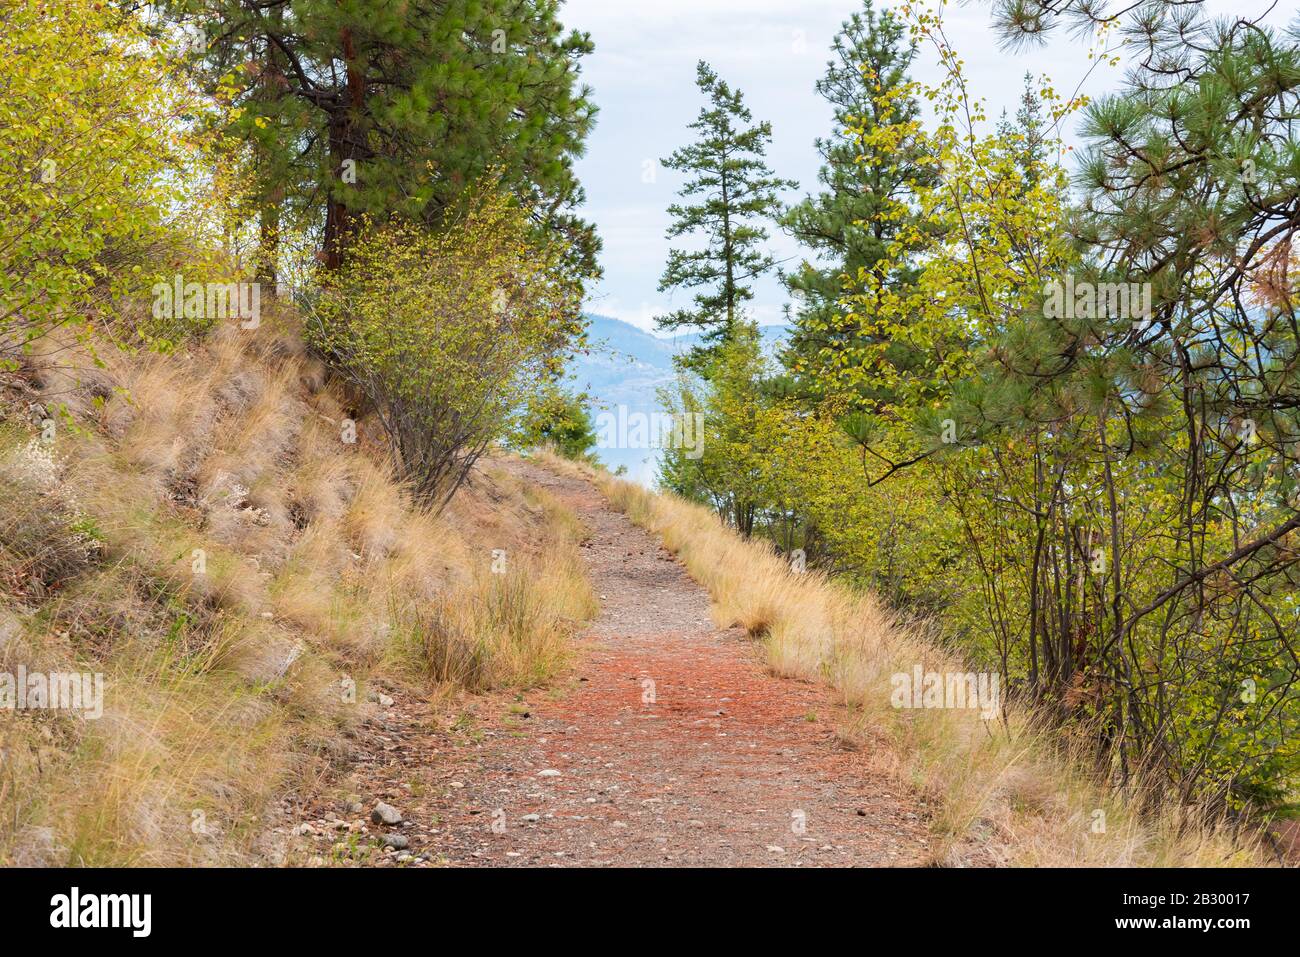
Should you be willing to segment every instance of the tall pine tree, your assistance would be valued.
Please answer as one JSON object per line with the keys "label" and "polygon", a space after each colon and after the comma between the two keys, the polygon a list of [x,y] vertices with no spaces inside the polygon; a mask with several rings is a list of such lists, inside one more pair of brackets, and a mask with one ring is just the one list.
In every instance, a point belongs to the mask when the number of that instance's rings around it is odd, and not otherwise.
{"label": "tall pine tree", "polygon": [[[795,205],[782,217],[781,226],[813,253],[817,261],[807,261],[783,278],[796,302],[792,317],[794,327],[784,361],[796,376],[798,392],[817,396],[820,368],[840,361],[839,353],[864,332],[846,324],[839,301],[856,284],[861,273],[881,270],[894,237],[917,224],[907,215],[882,215],[908,200],[913,188],[934,182],[935,172],[914,140],[904,136],[901,149],[886,151],[862,145],[862,134],[888,123],[902,127],[917,122],[920,106],[907,89],[909,67],[915,56],[915,45],[906,39],[906,26],[887,10],[877,13],[871,0],[865,0],[863,10],[844,22],[832,48],[833,57],[815,88],[833,107],[835,134],[815,143],[824,161],[818,177],[824,191]],[[912,281],[916,270],[894,263],[889,274],[877,277],[882,284],[899,285]],[[908,362],[901,347],[888,357],[895,363]]]}
{"label": "tall pine tree", "polygon": [[240,109],[232,134],[256,142],[260,203],[301,202],[313,212],[327,263],[335,267],[344,259],[358,216],[398,216],[438,226],[468,185],[491,173],[534,214],[539,233],[567,244],[575,268],[592,274],[599,245],[592,226],[573,213],[584,197],[572,168],[596,114],[587,88],[578,84],[579,60],[593,48],[586,33],[565,33],[558,19],[558,0],[260,0],[172,0],[174,9],[206,34],[209,77],[233,92]]}
{"label": "tall pine tree", "polygon": [[798,184],[775,176],[764,157],[771,138],[771,125],[766,121],[755,124],[739,90],[733,90],[702,60],[697,65],[697,85],[709,100],[689,128],[698,133],[698,141],[675,151],[664,163],[665,167],[689,175],[678,195],[689,201],[668,207],[675,220],[667,234],[670,239],[697,234],[704,238],[704,248],[695,250],[672,249],[658,290],[694,289],[693,304],[656,319],[659,329],[701,328],[704,345],[693,349],[686,364],[703,371],[719,348],[732,340],[745,303],[753,299],[752,280],[774,269],[777,262],[762,246],[770,236],[762,222],[777,217],[782,206],[777,192]]}
{"label": "tall pine tree", "polygon": [[1041,99],[1034,87],[1032,74],[1026,72],[1024,76],[1024,87],[1018,108],[1013,121],[1004,110],[997,126],[998,139],[1005,145],[1005,149],[1017,157],[1017,164],[1025,180],[1023,188],[1026,192],[1041,183],[1041,175],[1049,156],[1049,130]]}

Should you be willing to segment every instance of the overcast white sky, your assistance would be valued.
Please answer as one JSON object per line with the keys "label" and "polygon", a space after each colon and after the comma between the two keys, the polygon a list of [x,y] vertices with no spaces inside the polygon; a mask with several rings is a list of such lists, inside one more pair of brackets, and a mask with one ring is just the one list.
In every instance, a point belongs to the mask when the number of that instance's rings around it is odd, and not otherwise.
{"label": "overcast white sky", "polygon": [[[589,195],[585,215],[596,224],[604,243],[604,279],[590,298],[589,309],[652,330],[654,316],[689,301],[689,293],[677,292],[675,300],[655,291],[668,252],[666,207],[674,200],[681,178],[657,164],[688,139],[688,129],[702,102],[694,83],[696,61],[706,59],[725,80],[743,91],[756,120],[769,119],[774,131],[768,162],[779,175],[799,181],[801,190],[788,199],[816,190],[818,158],[813,141],[831,132],[830,111],[813,87],[825,68],[832,37],[862,0],[568,0],[560,13],[566,25],[590,32],[596,52],[584,60],[584,78],[592,87],[601,114],[577,171]],[[967,64],[972,90],[987,101],[993,118],[1004,108],[1014,112],[1026,71],[1048,75],[1062,95],[1076,89],[1089,70],[1085,44],[1062,38],[1027,53],[1012,55],[999,50],[985,5],[947,6],[948,35]],[[1207,9],[1217,13],[1259,13],[1273,6],[1267,21],[1281,28],[1294,18],[1300,0],[1208,0]],[[781,322],[786,296],[774,278],[758,285],[752,311],[762,324]],[[1088,77],[1082,91],[1094,96],[1116,86],[1123,69],[1102,67]],[[918,81],[934,83],[941,78],[931,50],[923,48],[913,72]],[[779,258],[798,261],[800,250],[788,237],[774,229],[771,246]]]}

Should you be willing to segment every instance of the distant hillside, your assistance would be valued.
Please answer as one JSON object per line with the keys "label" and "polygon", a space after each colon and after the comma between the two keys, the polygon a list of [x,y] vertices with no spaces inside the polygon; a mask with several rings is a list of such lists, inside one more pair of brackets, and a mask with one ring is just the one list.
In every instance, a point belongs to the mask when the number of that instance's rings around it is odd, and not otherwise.
{"label": "distant hillside", "polygon": [[[673,357],[687,351],[700,340],[699,334],[680,335],[670,338],[657,336],[621,320],[590,313],[590,338],[593,347],[590,355],[580,357],[572,364],[571,381],[574,387],[586,391],[592,398],[590,407],[593,417],[604,411],[616,412],[623,405],[631,413],[650,414],[663,411],[655,390],[671,381],[674,373]],[[646,485],[653,484],[658,452],[651,449],[603,448],[597,450],[600,458],[612,471],[621,465],[627,467],[629,478]],[[774,352],[789,331],[786,325],[761,327],[764,344]]]}

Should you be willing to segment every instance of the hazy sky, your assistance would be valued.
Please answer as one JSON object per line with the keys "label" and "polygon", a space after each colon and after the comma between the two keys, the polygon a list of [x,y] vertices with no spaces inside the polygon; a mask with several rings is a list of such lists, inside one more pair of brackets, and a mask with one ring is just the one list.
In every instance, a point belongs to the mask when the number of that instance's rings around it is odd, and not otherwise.
{"label": "hazy sky", "polygon": [[[706,59],[725,80],[743,91],[756,120],[770,120],[774,132],[768,160],[776,173],[801,183],[788,200],[815,190],[818,159],[813,140],[831,133],[830,110],[813,88],[824,71],[832,38],[859,0],[570,0],[560,13],[566,25],[590,32],[596,49],[584,62],[584,78],[592,87],[601,114],[577,171],[589,194],[585,215],[595,223],[604,242],[604,279],[594,291],[588,308],[651,330],[654,315],[689,302],[689,293],[659,294],[656,289],[668,251],[666,210],[682,180],[657,162],[688,140],[687,128],[703,102],[694,83],[696,61]],[[1064,37],[1027,53],[1008,54],[999,49],[984,4],[946,8],[947,34],[966,63],[973,93],[986,99],[992,118],[1005,108],[1014,113],[1026,71],[1048,75],[1063,96],[1077,88],[1093,96],[1116,86],[1122,68],[1090,68],[1085,44]],[[752,312],[761,323],[781,322],[786,296],[774,278],[758,284]],[[1266,0],[1208,0],[1211,12],[1259,13],[1271,6]],[[931,50],[923,48],[912,74],[921,82],[937,82],[941,76]],[[773,229],[771,247],[779,258],[798,263],[799,249],[787,236]],[[1267,20],[1281,28],[1293,18],[1300,0],[1280,0]]]}

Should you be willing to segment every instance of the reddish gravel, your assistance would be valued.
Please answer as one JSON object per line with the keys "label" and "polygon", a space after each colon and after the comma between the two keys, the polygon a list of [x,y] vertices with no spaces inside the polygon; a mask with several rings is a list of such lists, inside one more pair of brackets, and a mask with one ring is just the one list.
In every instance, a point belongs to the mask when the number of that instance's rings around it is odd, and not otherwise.
{"label": "reddish gravel", "polygon": [[[409,840],[409,865],[528,866],[852,866],[912,865],[925,862],[926,834],[923,806],[872,766],[870,750],[847,746],[835,733],[842,716],[825,688],[774,677],[765,671],[759,647],[739,630],[719,631],[710,623],[708,595],[657,542],[612,508],[590,484],[525,462],[510,465],[573,509],[592,533],[583,550],[603,608],[581,643],[574,674],[554,687],[520,696],[472,698],[451,720],[401,698],[362,732],[359,761],[345,787],[369,805],[383,798],[409,820],[396,830]],[[299,851],[321,855],[345,828],[340,821]],[[353,863],[396,863],[399,851],[351,857]],[[321,806],[297,811],[297,821],[328,818]],[[365,825],[365,840],[380,829]]]}

